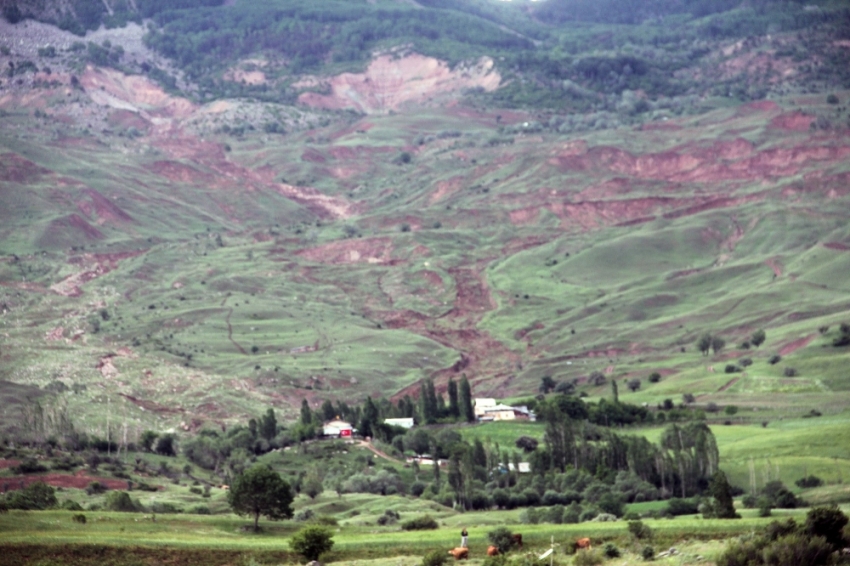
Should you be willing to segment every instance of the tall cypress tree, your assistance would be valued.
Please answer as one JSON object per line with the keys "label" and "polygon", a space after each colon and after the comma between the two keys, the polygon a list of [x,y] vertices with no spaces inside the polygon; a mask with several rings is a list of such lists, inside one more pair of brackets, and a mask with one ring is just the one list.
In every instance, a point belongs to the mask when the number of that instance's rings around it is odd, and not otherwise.
{"label": "tall cypress tree", "polygon": [[303,398],[300,411],[300,423],[303,425],[312,425],[312,412],[306,399]]}
{"label": "tall cypress tree", "polygon": [[450,378],[447,387],[449,399],[449,416],[456,419],[460,416],[460,412],[458,404],[458,391],[457,384],[454,380]]}
{"label": "tall cypress tree", "polygon": [[439,408],[434,383],[432,379],[428,378],[426,381],[426,388],[427,400],[428,414],[427,423],[435,423],[439,416]]}
{"label": "tall cypress tree", "polygon": [[467,422],[475,422],[475,416],[472,402],[471,389],[469,383],[464,373],[460,382],[459,399],[459,406],[461,419]]}

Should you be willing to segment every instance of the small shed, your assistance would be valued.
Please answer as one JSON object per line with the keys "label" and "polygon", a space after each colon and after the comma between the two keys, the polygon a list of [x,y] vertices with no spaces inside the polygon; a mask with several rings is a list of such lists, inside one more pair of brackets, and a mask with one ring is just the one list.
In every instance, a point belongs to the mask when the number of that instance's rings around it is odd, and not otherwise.
{"label": "small shed", "polygon": [[323,429],[323,435],[327,437],[336,437],[340,438],[345,437],[351,437],[354,432],[354,428],[350,423],[340,420],[333,420],[324,424]]}

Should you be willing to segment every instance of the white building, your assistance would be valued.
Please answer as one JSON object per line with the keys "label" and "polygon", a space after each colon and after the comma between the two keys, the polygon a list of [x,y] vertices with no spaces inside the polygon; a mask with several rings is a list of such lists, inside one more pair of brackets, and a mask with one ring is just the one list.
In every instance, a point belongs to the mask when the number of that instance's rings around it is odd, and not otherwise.
{"label": "white building", "polygon": [[401,427],[407,429],[411,429],[414,425],[414,418],[385,418],[384,423],[388,425]]}
{"label": "white building", "polygon": [[349,423],[339,420],[333,420],[324,424],[323,429],[323,435],[333,437],[351,437],[354,432],[353,426]]}

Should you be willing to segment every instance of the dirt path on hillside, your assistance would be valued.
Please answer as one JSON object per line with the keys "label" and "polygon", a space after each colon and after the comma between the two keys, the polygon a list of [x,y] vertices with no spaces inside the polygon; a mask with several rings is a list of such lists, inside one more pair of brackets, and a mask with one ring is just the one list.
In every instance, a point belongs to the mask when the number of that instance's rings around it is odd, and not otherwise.
{"label": "dirt path on hillside", "polygon": [[369,450],[378,456],[391,462],[399,464],[404,464],[404,462],[391,457],[382,451],[373,446],[370,442],[363,440],[365,441],[361,441],[359,445]]}
{"label": "dirt path on hillside", "polygon": [[785,345],[779,349],[779,354],[782,356],[786,356],[791,354],[797,350],[806,346],[814,340],[819,334],[815,333],[799,339],[793,341]]}
{"label": "dirt path on hillside", "polygon": [[[233,308],[229,306],[225,321],[227,326],[228,334],[228,339],[243,355],[247,355],[247,353],[242,346],[235,341],[232,336],[232,326],[230,320],[233,312]],[[223,307],[229,297],[225,297],[220,305]]]}

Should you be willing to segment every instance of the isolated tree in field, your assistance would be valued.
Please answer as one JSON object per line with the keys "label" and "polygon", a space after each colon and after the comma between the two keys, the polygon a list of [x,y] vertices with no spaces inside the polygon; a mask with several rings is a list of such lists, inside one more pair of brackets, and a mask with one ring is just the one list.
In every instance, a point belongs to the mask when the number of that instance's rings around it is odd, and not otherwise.
{"label": "isolated tree in field", "polygon": [[710,483],[709,490],[712,497],[710,512],[707,514],[713,518],[724,519],[740,518],[740,516],[735,510],[733,502],[732,489],[724,472],[718,469],[713,476]]}
{"label": "isolated tree in field", "polygon": [[259,531],[258,522],[260,515],[275,520],[292,517],[292,507],[293,495],[289,484],[277,473],[267,466],[258,464],[252,467],[236,478],[228,493],[228,502],[234,512],[239,515],[248,515],[254,517],[254,530]]}
{"label": "isolated tree in field", "polygon": [[638,378],[634,378],[630,380],[629,380],[627,385],[632,392],[635,392],[640,389],[641,385],[641,380]]}
{"label": "isolated tree in field", "polygon": [[321,476],[317,468],[312,468],[307,474],[304,479],[301,486],[301,492],[308,496],[312,500],[324,491],[324,488]]}
{"label": "isolated tree in field", "polygon": [[751,344],[757,348],[765,341],[766,337],[765,330],[761,329],[753,333],[750,340]]}
{"label": "isolated tree in field", "polygon": [[331,550],[333,546],[332,533],[327,527],[317,526],[309,526],[294,534],[290,539],[289,544],[290,548],[295,552],[303,556],[308,560],[313,561],[317,560],[323,554]]}
{"label": "isolated tree in field", "polygon": [[701,353],[705,356],[707,356],[712,344],[712,336],[708,333],[704,333],[698,338],[697,342],[697,346]]}
{"label": "isolated tree in field", "polygon": [[556,384],[555,392],[560,394],[567,395],[574,393],[575,389],[575,385],[569,381],[563,381]]}
{"label": "isolated tree in field", "polygon": [[550,393],[557,386],[557,382],[550,376],[545,376],[541,378],[541,383],[539,387],[539,391],[544,394]]}
{"label": "isolated tree in field", "polygon": [[711,340],[711,347],[715,355],[723,349],[725,345],[725,340],[718,336],[714,336]]}
{"label": "isolated tree in field", "polygon": [[618,390],[618,386],[616,380],[612,379],[611,383],[612,393],[612,400],[615,404],[619,402]]}

